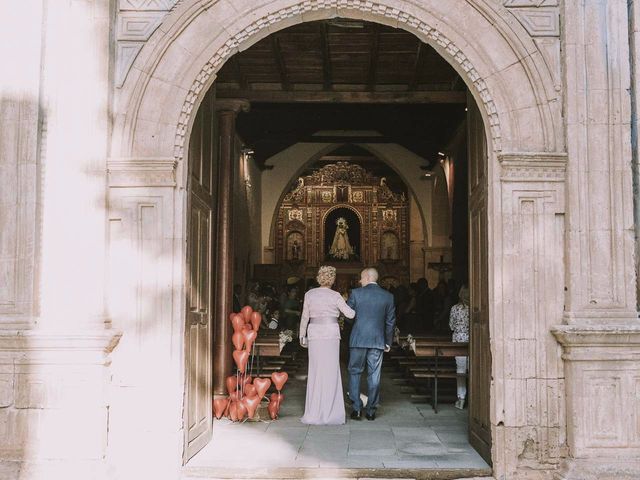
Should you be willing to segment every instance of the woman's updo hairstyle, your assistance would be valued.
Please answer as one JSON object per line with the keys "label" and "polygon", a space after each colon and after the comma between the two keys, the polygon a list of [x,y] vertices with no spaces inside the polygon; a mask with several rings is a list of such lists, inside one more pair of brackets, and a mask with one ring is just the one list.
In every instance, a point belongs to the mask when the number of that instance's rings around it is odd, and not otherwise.
{"label": "woman's updo hairstyle", "polygon": [[321,266],[318,271],[316,279],[319,285],[323,287],[330,287],[334,284],[336,276],[336,271],[335,267],[329,266]]}

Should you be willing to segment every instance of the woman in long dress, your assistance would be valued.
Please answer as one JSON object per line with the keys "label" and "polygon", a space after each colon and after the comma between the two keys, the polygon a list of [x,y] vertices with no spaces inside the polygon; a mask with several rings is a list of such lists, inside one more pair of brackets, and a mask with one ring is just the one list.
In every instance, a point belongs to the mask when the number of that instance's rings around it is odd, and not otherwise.
{"label": "woman in long dress", "polygon": [[340,311],[348,318],[355,317],[355,311],[348,306],[340,294],[330,288],[335,281],[336,268],[328,266],[321,266],[316,279],[321,286],[310,290],[305,294],[300,329],[300,343],[309,349],[309,361],[305,408],[305,412],[301,420],[304,424],[323,425],[337,425],[345,423],[345,411],[339,359],[340,333],[338,318]]}

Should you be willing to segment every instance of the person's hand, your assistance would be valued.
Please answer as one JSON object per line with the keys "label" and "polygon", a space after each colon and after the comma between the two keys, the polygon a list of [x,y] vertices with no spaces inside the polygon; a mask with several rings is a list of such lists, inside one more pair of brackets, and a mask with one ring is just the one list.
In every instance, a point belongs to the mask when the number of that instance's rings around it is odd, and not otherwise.
{"label": "person's hand", "polygon": [[307,348],[307,338],[305,337],[300,337],[299,339],[300,345],[306,348]]}
{"label": "person's hand", "polygon": [[384,352],[386,353],[390,352],[390,347],[389,345],[385,345]]}

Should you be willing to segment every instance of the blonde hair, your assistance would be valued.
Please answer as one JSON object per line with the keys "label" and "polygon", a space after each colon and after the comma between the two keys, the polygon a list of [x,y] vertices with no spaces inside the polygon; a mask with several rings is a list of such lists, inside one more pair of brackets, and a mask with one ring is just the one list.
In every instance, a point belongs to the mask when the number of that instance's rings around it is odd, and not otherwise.
{"label": "blonde hair", "polygon": [[316,279],[319,284],[324,287],[330,287],[334,284],[336,276],[336,271],[335,267],[329,266],[321,266],[318,271]]}

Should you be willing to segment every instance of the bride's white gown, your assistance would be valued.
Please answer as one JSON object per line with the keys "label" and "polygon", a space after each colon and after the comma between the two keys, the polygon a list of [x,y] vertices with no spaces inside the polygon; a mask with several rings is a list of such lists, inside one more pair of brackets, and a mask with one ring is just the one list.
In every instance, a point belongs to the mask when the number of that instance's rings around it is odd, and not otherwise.
{"label": "bride's white gown", "polygon": [[339,293],[326,287],[320,287],[308,291],[305,295],[300,330],[300,337],[307,337],[309,362],[305,407],[305,412],[301,420],[305,424],[324,425],[345,424],[345,412],[339,358],[340,332],[338,322],[339,311],[349,318],[355,317],[355,311],[349,307]]}

